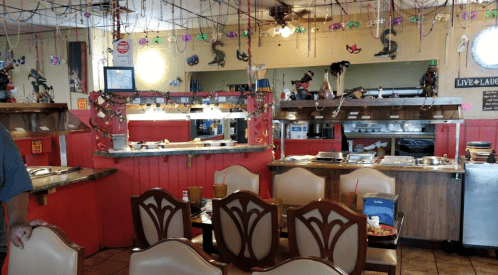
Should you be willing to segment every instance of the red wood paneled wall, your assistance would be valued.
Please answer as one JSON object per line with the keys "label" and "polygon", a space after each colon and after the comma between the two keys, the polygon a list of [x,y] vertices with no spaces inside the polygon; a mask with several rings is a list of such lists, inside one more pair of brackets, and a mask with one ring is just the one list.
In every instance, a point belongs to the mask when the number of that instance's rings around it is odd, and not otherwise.
{"label": "red wood paneled wall", "polygon": [[[460,127],[460,132],[459,155],[462,156],[465,154],[466,143],[470,141],[487,141],[491,142],[494,150],[498,151],[498,120],[493,120],[466,120]],[[435,150],[435,156],[442,156],[446,153],[449,158],[453,158],[455,153],[456,141],[455,137],[456,127],[453,123],[448,125],[442,124],[436,125]]]}
{"label": "red wood paneled wall", "polygon": [[186,142],[191,140],[190,131],[190,121],[128,121],[129,141],[158,141],[166,139],[172,142]]}
{"label": "red wood paneled wall", "polygon": [[260,195],[267,198],[271,187],[271,173],[266,164],[272,161],[272,150],[267,150],[263,152],[248,153],[197,155],[191,160],[191,167],[188,167],[188,160],[187,155],[154,157],[108,158],[94,156],[95,167],[115,167],[120,171],[116,174],[97,181],[97,199],[101,218],[103,246],[110,247],[131,246],[134,233],[132,223],[130,199],[131,195],[138,195],[151,188],[158,187],[168,190],[181,199],[183,189],[187,190],[187,186],[203,186],[203,197],[212,198],[213,194],[214,172],[236,164],[244,166],[252,172],[260,175]]}
{"label": "red wood paneled wall", "polygon": [[[67,147],[67,156],[68,166],[71,167],[80,166],[86,168],[93,168],[93,148],[92,142],[95,142],[91,138],[95,136],[90,132],[88,133],[78,134],[74,134],[66,135]],[[74,115],[81,121],[91,128],[89,122],[90,117],[91,115],[90,110],[69,110]]]}

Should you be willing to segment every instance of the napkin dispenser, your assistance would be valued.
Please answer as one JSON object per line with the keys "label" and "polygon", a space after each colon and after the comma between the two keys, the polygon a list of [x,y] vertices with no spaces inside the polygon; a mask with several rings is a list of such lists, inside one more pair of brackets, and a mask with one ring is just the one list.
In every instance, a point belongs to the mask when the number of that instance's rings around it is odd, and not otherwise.
{"label": "napkin dispenser", "polygon": [[369,217],[374,216],[378,216],[381,224],[387,224],[385,225],[395,226],[397,211],[398,213],[398,195],[391,194],[385,193],[366,193],[363,197],[363,213]]}

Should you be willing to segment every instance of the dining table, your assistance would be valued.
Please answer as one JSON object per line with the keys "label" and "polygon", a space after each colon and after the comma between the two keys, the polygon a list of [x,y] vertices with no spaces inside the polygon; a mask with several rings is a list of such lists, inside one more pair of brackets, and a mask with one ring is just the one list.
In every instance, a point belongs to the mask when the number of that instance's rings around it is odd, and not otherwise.
{"label": "dining table", "polygon": [[[203,211],[195,213],[191,216],[192,227],[201,228],[203,237],[203,248],[206,253],[217,253],[217,252],[213,245],[213,235],[212,214],[210,210],[203,209]],[[368,242],[369,247],[385,248],[390,249],[396,249],[403,225],[404,221],[404,213],[398,211],[394,226],[397,233],[385,236],[378,236],[367,234]],[[294,205],[284,205],[284,207],[280,229],[280,237],[284,238],[288,238],[287,219],[287,210],[291,207],[297,207]],[[361,213],[361,210],[357,211]]]}

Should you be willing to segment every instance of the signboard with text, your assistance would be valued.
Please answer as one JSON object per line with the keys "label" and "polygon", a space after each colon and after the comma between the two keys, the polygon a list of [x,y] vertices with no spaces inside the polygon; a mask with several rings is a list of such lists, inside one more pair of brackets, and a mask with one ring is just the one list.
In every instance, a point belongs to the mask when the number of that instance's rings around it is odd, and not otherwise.
{"label": "signboard with text", "polygon": [[498,77],[494,76],[495,77],[488,77],[468,78],[456,78],[455,81],[455,88],[464,88],[485,87],[498,87]]}
{"label": "signboard with text", "polygon": [[116,67],[133,67],[133,44],[132,40],[126,39],[119,39],[121,40],[114,41],[113,44],[113,66]]}
{"label": "signboard with text", "polygon": [[483,111],[498,111],[498,91],[484,91],[483,94]]}

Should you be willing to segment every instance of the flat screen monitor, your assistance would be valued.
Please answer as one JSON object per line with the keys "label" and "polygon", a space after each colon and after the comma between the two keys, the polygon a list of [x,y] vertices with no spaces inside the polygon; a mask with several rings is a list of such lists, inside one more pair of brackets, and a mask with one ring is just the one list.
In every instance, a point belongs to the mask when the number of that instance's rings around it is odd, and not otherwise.
{"label": "flat screen monitor", "polygon": [[135,92],[135,86],[134,67],[104,67],[104,92]]}

